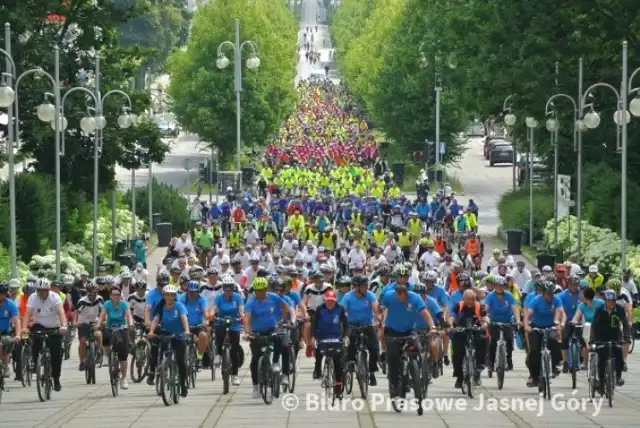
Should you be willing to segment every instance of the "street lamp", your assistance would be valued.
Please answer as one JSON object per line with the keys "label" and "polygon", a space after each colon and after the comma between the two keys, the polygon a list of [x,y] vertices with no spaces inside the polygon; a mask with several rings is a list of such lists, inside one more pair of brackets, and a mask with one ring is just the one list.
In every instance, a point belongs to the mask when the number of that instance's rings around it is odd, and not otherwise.
{"label": "street lamp", "polygon": [[[557,252],[558,244],[558,158],[559,154],[558,147],[558,131],[560,128],[560,124],[556,116],[554,101],[555,99],[564,98],[572,102],[574,112],[573,119],[575,125],[578,115],[578,109],[577,104],[571,96],[563,93],[559,93],[552,96],[548,99],[545,108],[545,116],[553,115],[546,122],[546,129],[550,132],[552,144],[554,148],[554,248]],[[577,139],[577,128],[574,124],[573,131],[573,140],[574,148],[575,150]],[[578,177],[578,186],[580,186],[580,177]],[[548,110],[551,106],[554,110]]]}
{"label": "street lamp", "polygon": [[530,137],[529,164],[529,246],[533,248],[533,176],[534,154],[534,146],[535,130],[538,125],[538,121],[532,117],[527,117],[525,120],[526,125],[529,130]]}
{"label": "street lamp", "polygon": [[512,181],[513,191],[517,190],[516,189],[516,161],[517,157],[516,150],[516,146],[515,142],[513,138],[513,127],[516,123],[516,117],[514,113],[513,115],[512,109],[509,104],[514,95],[509,95],[504,99],[502,110],[504,114],[505,112],[503,119],[504,123],[507,127],[507,131],[511,130],[512,131],[511,135],[513,151],[512,170]]}
{"label": "street lamp", "polygon": [[234,54],[234,84],[236,95],[236,126],[237,148],[237,170],[241,171],[241,115],[240,94],[242,90],[242,53],[245,46],[249,46],[250,52],[249,57],[246,61],[247,68],[252,69],[259,67],[260,63],[258,47],[254,41],[248,40],[240,43],[240,22],[236,19],[235,26],[235,43],[228,41],[223,42],[218,46],[216,65],[219,69],[225,69],[230,63],[229,59],[223,54],[223,47],[232,47]]}
{"label": "street lamp", "polygon": [[[61,120],[58,114],[58,108],[60,100],[59,69],[59,49],[54,46],[54,76],[39,68],[27,70],[18,76],[16,66],[12,56],[11,47],[11,25],[5,22],[4,35],[5,48],[0,50],[0,56],[5,56],[5,67],[7,71],[0,73],[0,108],[7,108],[7,149],[9,173],[10,227],[11,274],[13,278],[17,278],[17,270],[16,201],[14,159],[16,143],[20,136],[19,103],[19,85],[23,78],[31,74],[43,76],[49,79],[52,85],[53,92],[45,95],[53,96],[55,101],[54,107],[45,98],[45,102],[38,107],[36,112],[39,119],[45,122],[51,121],[52,125],[55,129],[65,125],[65,121]],[[56,277],[60,279],[61,220],[60,197],[60,164],[58,155],[60,142],[57,131],[55,138],[56,162],[56,234]]]}

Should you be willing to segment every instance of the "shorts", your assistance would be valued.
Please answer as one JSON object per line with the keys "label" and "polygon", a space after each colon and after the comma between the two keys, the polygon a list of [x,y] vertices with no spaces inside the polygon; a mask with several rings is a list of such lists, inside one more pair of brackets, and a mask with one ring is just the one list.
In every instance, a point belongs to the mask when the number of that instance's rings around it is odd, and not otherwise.
{"label": "shorts", "polygon": [[202,331],[206,331],[203,326],[190,326],[189,329],[191,335],[199,335]]}
{"label": "shorts", "polygon": [[79,339],[83,339],[87,338],[90,334],[91,329],[93,328],[90,324],[86,323],[82,323],[78,325],[77,331],[78,337]]}

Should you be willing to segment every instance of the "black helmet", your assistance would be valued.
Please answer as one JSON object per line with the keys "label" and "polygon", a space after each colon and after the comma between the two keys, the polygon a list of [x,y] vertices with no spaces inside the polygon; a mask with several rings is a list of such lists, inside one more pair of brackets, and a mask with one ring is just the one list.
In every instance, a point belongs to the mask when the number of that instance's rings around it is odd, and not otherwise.
{"label": "black helmet", "polygon": [[163,286],[168,284],[170,280],[169,274],[164,270],[157,273],[156,278],[156,282],[158,286]]}
{"label": "black helmet", "polygon": [[550,281],[544,280],[540,287],[542,293],[554,293],[556,288],[554,283]]}
{"label": "black helmet", "polygon": [[9,285],[8,281],[1,281],[0,284],[0,293],[7,294],[9,291]]}
{"label": "black helmet", "polygon": [[137,289],[146,289],[147,287],[147,283],[144,281],[138,281],[134,284],[134,288]]}
{"label": "black helmet", "polygon": [[461,287],[464,288],[470,288],[472,287],[472,283],[471,279],[467,273],[463,272],[457,275],[457,280]]}
{"label": "black helmet", "polygon": [[272,286],[274,290],[284,290],[286,289],[286,285],[284,281],[281,279],[279,278],[273,281],[272,282]]}
{"label": "black helmet", "polygon": [[337,286],[341,287],[346,286],[350,286],[352,283],[352,278],[346,275],[341,277],[337,280]]}
{"label": "black helmet", "polygon": [[417,293],[425,293],[427,292],[427,288],[425,284],[421,283],[416,283],[418,284],[413,285],[413,291]]}
{"label": "black helmet", "polygon": [[362,275],[357,275],[352,278],[352,283],[354,286],[367,285],[368,285],[368,279],[366,276]]}
{"label": "black helmet", "polygon": [[269,275],[269,271],[267,269],[260,267],[262,268],[259,268],[256,274],[257,277],[261,278],[265,278]]}

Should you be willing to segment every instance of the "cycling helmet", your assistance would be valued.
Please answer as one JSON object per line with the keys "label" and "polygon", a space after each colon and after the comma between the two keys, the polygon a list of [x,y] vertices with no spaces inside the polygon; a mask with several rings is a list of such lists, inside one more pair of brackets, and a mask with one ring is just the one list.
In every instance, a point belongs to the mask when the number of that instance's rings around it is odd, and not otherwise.
{"label": "cycling helmet", "polygon": [[105,280],[104,276],[99,276],[94,278],[94,283],[97,285],[103,285],[105,284]]}
{"label": "cycling helmet", "polygon": [[281,279],[279,278],[273,281],[272,280],[272,285],[273,289],[277,291],[280,290],[284,291],[286,288],[285,282]]}
{"label": "cycling helmet", "polygon": [[46,278],[39,278],[36,282],[36,289],[39,290],[48,290],[51,288],[51,284],[49,280]]}
{"label": "cycling helmet", "polygon": [[612,290],[617,293],[621,293],[620,292],[622,285],[620,280],[616,278],[612,278],[607,281],[606,285],[608,289]]}
{"label": "cycling helmet", "polygon": [[569,284],[580,285],[581,281],[581,278],[576,275],[572,275],[568,280]]}
{"label": "cycling helmet", "polygon": [[189,269],[188,275],[189,274],[189,279],[199,281],[203,279],[204,277],[204,269],[200,266],[194,266]]}
{"label": "cycling helmet", "polygon": [[133,274],[127,269],[127,270],[121,273],[120,276],[121,279],[131,279],[133,278]]}
{"label": "cycling helmet", "polygon": [[337,285],[338,287],[349,286],[352,284],[352,280],[351,277],[347,276],[341,276],[337,281]]}
{"label": "cycling helmet", "polygon": [[182,271],[180,267],[176,265],[171,268],[171,273],[181,273]]}
{"label": "cycling helmet", "polygon": [[269,271],[266,269],[261,267],[261,269],[260,267],[256,273],[256,276],[260,278],[265,278],[269,275]]}
{"label": "cycling helmet", "polygon": [[146,289],[147,287],[147,283],[144,281],[143,280],[135,282],[134,287],[134,289]]}
{"label": "cycling helmet", "polygon": [[221,283],[222,281],[222,287],[223,291],[235,291],[236,287],[236,283],[234,279],[231,275],[226,275],[222,278]]}
{"label": "cycling helmet", "polygon": [[114,284],[114,280],[113,276],[109,275],[108,275],[104,277],[105,284],[108,285],[112,285]]}
{"label": "cycling helmet", "polygon": [[411,273],[410,272],[409,268],[408,270],[406,265],[402,264],[397,264],[394,268],[392,273],[396,276],[407,276]]}
{"label": "cycling helmet", "polygon": [[74,282],[74,278],[73,276],[68,274],[64,274],[63,276],[62,274],[62,281],[63,285],[72,285]]}
{"label": "cycling helmet", "polygon": [[23,288],[23,292],[28,295],[33,294],[36,290],[34,283],[27,283]]}
{"label": "cycling helmet", "polygon": [[252,286],[253,290],[265,290],[268,286],[268,284],[266,278],[261,277],[257,277],[253,282]]}
{"label": "cycling helmet", "polygon": [[333,272],[333,268],[327,264],[322,264],[320,267],[320,271],[323,273],[331,273]]}
{"label": "cycling helmet", "polygon": [[199,282],[194,280],[190,280],[187,285],[187,288],[189,292],[198,292],[200,289],[200,284]]}
{"label": "cycling helmet", "polygon": [[173,285],[165,285],[162,290],[163,294],[177,294],[178,292],[178,288]]}
{"label": "cycling helmet", "polygon": [[218,275],[220,273],[218,269],[216,267],[212,266],[207,269],[207,275]]}
{"label": "cycling helmet", "polygon": [[7,294],[9,291],[9,285],[8,281],[1,281],[0,284],[0,294]]}
{"label": "cycling helmet", "polygon": [[367,285],[368,285],[368,279],[366,276],[362,275],[355,275],[352,279],[351,277],[351,282],[354,286]]}
{"label": "cycling helmet", "polygon": [[387,275],[390,273],[391,269],[390,265],[386,262],[381,264],[376,268],[379,274],[382,275]]}
{"label": "cycling helmet", "polygon": [[252,263],[259,262],[260,260],[259,256],[256,254],[252,254],[249,258],[249,262]]}
{"label": "cycling helmet", "polygon": [[170,277],[168,273],[164,270],[159,272],[158,272],[156,276],[156,282],[158,286],[163,286],[169,283],[170,279]]}
{"label": "cycling helmet", "polygon": [[458,282],[462,288],[471,288],[472,284],[471,279],[467,273],[463,272],[458,274],[457,279]]}
{"label": "cycling helmet", "polygon": [[92,283],[88,283],[85,288],[86,292],[89,293],[93,293],[97,292],[97,287],[96,285]]}
{"label": "cycling helmet", "polygon": [[543,293],[555,293],[555,285],[552,281],[545,280],[540,284],[540,288]]}
{"label": "cycling helmet", "polygon": [[548,273],[549,273],[553,272],[553,268],[552,270],[551,266],[546,265],[544,266],[543,266],[541,270],[543,274]]}
{"label": "cycling helmet", "polygon": [[477,281],[481,281],[487,277],[489,275],[485,272],[483,271],[479,271],[475,273],[474,278]]}
{"label": "cycling helmet", "polygon": [[32,274],[31,274],[27,276],[27,278],[26,282],[29,283],[35,284],[36,280],[37,282],[38,277]]}
{"label": "cycling helmet", "polygon": [[493,284],[496,285],[505,286],[507,282],[506,279],[500,276],[495,276],[492,281]]}
{"label": "cycling helmet", "polygon": [[425,281],[430,281],[435,283],[437,280],[438,276],[436,272],[432,270],[428,270],[430,271],[427,271],[425,277]]}
{"label": "cycling helmet", "polygon": [[315,271],[314,271],[310,274],[310,278],[315,279],[322,279],[324,278],[324,274],[321,271],[317,270]]}
{"label": "cycling helmet", "polygon": [[615,291],[611,290],[605,290],[603,294],[604,299],[607,300],[617,300],[617,295]]}
{"label": "cycling helmet", "polygon": [[421,283],[418,283],[413,286],[413,291],[417,293],[426,293],[427,289],[426,285]]}
{"label": "cycling helmet", "polygon": [[187,272],[182,272],[180,275],[179,279],[180,283],[188,282],[190,279],[189,273]]}
{"label": "cycling helmet", "polygon": [[128,266],[124,265],[123,265],[120,270],[120,275],[123,275],[131,271]]}
{"label": "cycling helmet", "polygon": [[56,280],[53,280],[52,282],[51,280],[50,287],[62,288],[61,287],[60,281]]}

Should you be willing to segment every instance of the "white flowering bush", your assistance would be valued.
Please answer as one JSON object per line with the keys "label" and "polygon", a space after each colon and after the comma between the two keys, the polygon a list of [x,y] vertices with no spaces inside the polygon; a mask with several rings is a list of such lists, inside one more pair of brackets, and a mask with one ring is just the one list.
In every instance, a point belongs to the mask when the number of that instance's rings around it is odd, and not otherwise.
{"label": "white flowering bush", "polygon": [[[56,254],[55,250],[49,250],[45,256],[34,255],[28,266],[29,270],[35,274],[43,271],[48,278],[54,278],[56,274]],[[77,275],[81,273],[86,268],[72,257],[61,251],[60,256],[61,272],[62,274]]]}
{"label": "white flowering bush", "polygon": [[[98,217],[97,224],[97,248],[99,252],[106,255],[111,254],[112,248],[112,228],[111,215]],[[128,237],[131,238],[132,224],[132,211],[122,208],[116,208],[116,240],[126,240]],[[84,236],[84,246],[91,251],[93,247],[93,223],[89,222],[85,227]],[[145,226],[144,222],[136,216],[137,225],[136,229],[139,233],[143,231]]]}
{"label": "white flowering bush", "polygon": [[92,250],[86,248],[81,244],[76,244],[68,242],[62,248],[62,254],[65,254],[74,259],[80,264],[84,266],[88,271],[92,267],[93,261]]}

